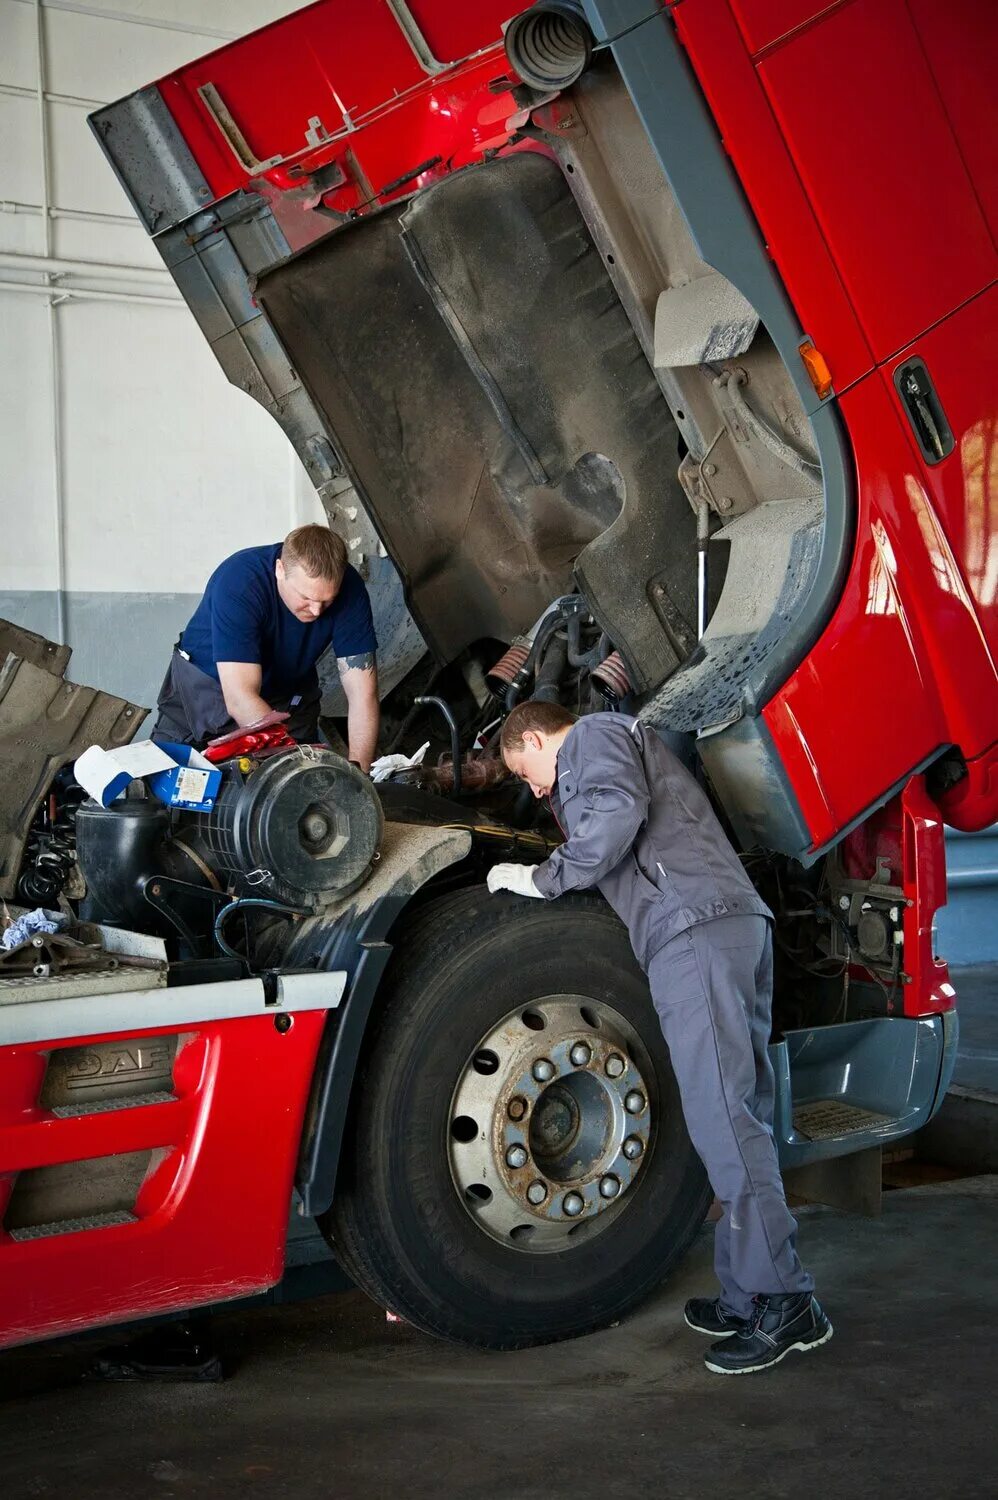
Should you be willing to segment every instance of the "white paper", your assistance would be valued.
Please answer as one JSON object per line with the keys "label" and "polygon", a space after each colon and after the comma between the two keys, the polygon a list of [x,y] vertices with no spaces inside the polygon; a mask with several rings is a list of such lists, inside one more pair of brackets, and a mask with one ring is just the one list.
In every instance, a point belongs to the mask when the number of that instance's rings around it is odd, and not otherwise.
{"label": "white paper", "polygon": [[103,753],[115,762],[119,769],[127,772],[133,778],[145,777],[154,773],[174,768],[177,762],[159,746],[149,739],[132,743]]}
{"label": "white paper", "polygon": [[78,782],[90,796],[105,806],[124,790],[131,780],[175,767],[176,762],[158,746],[151,741],[142,741],[112,750],[105,750],[98,746],[91,746],[75,761],[74,774]]}

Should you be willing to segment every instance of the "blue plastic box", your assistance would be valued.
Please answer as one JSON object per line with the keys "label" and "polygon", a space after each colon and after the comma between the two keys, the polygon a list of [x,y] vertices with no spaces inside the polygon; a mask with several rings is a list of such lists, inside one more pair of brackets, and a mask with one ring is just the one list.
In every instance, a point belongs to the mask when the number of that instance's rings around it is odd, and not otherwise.
{"label": "blue plastic box", "polygon": [[146,779],[153,793],[168,806],[183,810],[207,812],[213,808],[221,783],[222,773],[197,750],[187,745],[163,742],[159,742],[158,747],[178,763],[175,768],[152,773]]}

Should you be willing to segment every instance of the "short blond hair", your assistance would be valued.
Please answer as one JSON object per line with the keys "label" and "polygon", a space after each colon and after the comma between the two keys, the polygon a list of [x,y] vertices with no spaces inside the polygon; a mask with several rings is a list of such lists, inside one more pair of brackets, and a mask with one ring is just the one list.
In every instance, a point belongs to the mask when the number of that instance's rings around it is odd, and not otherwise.
{"label": "short blond hair", "polygon": [[347,548],[342,538],[327,527],[317,524],[308,524],[295,529],[285,538],[282,548],[282,560],[286,567],[299,567],[309,578],[326,580],[338,584],[342,579],[347,563]]}
{"label": "short blond hair", "polygon": [[541,700],[529,700],[513,708],[503,726],[500,741],[501,753],[504,759],[511,753],[518,754],[524,749],[524,735],[529,732],[540,732],[550,735],[577,723],[577,715],[559,704]]}

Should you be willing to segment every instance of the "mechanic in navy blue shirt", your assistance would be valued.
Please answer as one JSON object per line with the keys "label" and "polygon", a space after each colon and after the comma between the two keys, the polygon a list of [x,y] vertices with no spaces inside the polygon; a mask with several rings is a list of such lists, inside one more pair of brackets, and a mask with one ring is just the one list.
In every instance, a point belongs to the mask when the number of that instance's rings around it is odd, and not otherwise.
{"label": "mechanic in navy blue shirt", "polygon": [[358,573],[348,565],[344,541],[323,525],[306,525],[291,532],[283,543],[242,549],[223,561],[212,573],[198,607],[177,643],[158,701],[159,714],[152,739],[198,746],[238,727],[248,727],[274,710],[289,711],[288,731],[301,743],[318,739],[319,686],[316,664],[328,648],[333,648],[348,708],[349,755],[366,773],[370,768],[379,729],[375,634],[368,592]]}

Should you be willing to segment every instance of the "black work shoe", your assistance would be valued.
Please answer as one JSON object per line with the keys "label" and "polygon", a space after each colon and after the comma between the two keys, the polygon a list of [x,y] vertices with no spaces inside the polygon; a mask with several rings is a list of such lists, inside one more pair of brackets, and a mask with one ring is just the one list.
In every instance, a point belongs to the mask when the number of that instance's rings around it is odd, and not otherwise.
{"label": "black work shoe", "polygon": [[693,1298],[686,1303],[684,1316],[686,1324],[695,1331],[717,1338],[727,1338],[747,1326],[747,1322],[724,1310],[719,1299],[707,1299]]}
{"label": "black work shoe", "polygon": [[732,1339],[714,1344],[705,1356],[706,1368],[717,1374],[741,1374],[759,1371],[777,1363],[793,1350],[806,1352],[828,1342],[833,1334],[832,1325],[812,1294],[785,1294],[757,1298],[755,1315]]}

